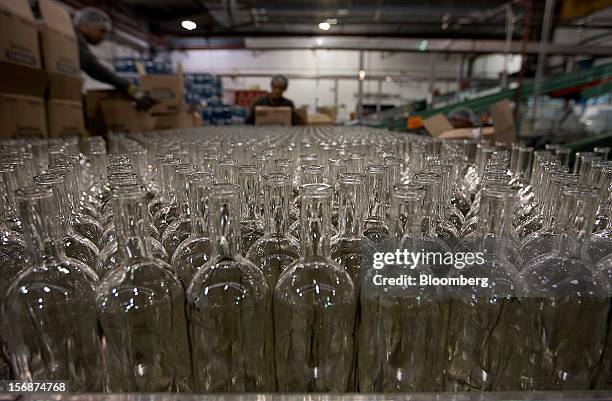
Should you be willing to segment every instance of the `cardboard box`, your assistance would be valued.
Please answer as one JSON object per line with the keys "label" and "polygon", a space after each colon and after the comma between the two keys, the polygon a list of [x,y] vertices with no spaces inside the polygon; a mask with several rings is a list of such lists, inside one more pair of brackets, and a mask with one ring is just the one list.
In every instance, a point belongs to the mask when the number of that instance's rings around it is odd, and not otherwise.
{"label": "cardboard box", "polygon": [[287,107],[256,106],[255,111],[255,125],[261,126],[262,125],[274,125],[291,126],[292,122],[292,109],[289,107]]}
{"label": "cardboard box", "polygon": [[140,112],[134,108],[130,100],[126,99],[112,98],[108,98],[100,100],[100,105],[105,125],[107,130],[113,132],[137,132],[150,131],[155,129],[155,117],[145,112]]}
{"label": "cardboard box", "polygon": [[78,46],[76,35],[72,23],[71,17],[66,9],[53,0],[39,0],[40,11],[43,19],[43,24],[41,28],[41,44],[44,68],[51,73],[58,73],[72,75],[80,75],[80,66]]}
{"label": "cardboard box", "polygon": [[35,97],[4,93],[0,93],[0,139],[7,139],[28,136],[43,138],[47,138],[47,125],[44,99],[41,97]]}
{"label": "cardboard box", "polygon": [[454,129],[453,125],[449,121],[443,114],[439,113],[423,120],[422,123],[423,125],[430,135],[437,138],[443,133]]}
{"label": "cardboard box", "polygon": [[327,115],[331,118],[332,122],[335,122],[337,118],[337,113],[338,111],[336,107],[330,106],[327,106],[323,107],[319,107],[317,108],[317,112],[322,114]]}
{"label": "cardboard box", "polygon": [[41,69],[40,48],[36,22],[29,4],[28,0],[0,0],[0,62],[7,62],[14,63],[37,69]]}
{"label": "cardboard box", "polygon": [[307,125],[326,126],[330,126],[334,125],[334,122],[330,116],[326,114],[318,113],[309,113],[307,116]]}
{"label": "cardboard box", "polygon": [[47,128],[44,95],[47,84],[47,76],[45,72],[39,69],[30,68],[16,64],[4,62],[0,64],[0,100],[0,138],[10,138],[23,135],[30,135],[38,137],[47,137]]}
{"label": "cardboard box", "polygon": [[196,114],[188,112],[183,112],[175,114],[159,115],[154,116],[155,118],[155,129],[165,129],[186,128],[190,128],[202,126],[202,120]]}
{"label": "cardboard box", "polygon": [[86,133],[84,123],[82,102],[74,100],[50,99],[47,103],[48,133],[49,137],[60,137],[70,135],[82,136]]}
{"label": "cardboard box", "polygon": [[80,75],[77,76],[58,73],[49,73],[48,98],[51,99],[73,100],[81,102],[82,98],[81,87],[82,89],[82,80]]}
{"label": "cardboard box", "polygon": [[142,89],[149,92],[152,97],[159,101],[150,111],[152,114],[161,113],[177,113],[183,110],[184,102],[184,86],[182,74],[168,74],[166,75],[141,75],[140,80]]}
{"label": "cardboard box", "polygon": [[514,122],[514,117],[510,106],[510,102],[506,99],[503,100],[492,105],[490,109],[495,130],[495,141],[506,143],[511,143],[516,142],[517,138]]}

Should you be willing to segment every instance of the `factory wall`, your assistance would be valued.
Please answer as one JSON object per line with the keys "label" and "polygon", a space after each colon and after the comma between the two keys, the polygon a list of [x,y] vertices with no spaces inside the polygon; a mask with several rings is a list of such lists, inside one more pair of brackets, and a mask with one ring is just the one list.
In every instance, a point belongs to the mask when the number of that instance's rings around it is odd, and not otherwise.
{"label": "factory wall", "polygon": [[[205,71],[217,74],[302,74],[315,76],[326,75],[343,75],[356,76],[359,69],[359,51],[330,51],[322,50],[311,50],[250,51],[246,50],[195,50],[173,53],[173,59],[182,62],[185,72],[200,72]],[[442,94],[456,89],[461,56],[425,53],[393,53],[373,51],[366,52],[364,62],[366,76],[391,76],[406,75],[410,78],[397,82],[386,80],[382,82],[383,105],[398,105],[410,100],[426,98],[429,88],[430,64],[434,65],[435,88]],[[335,81],[331,79],[293,79],[286,94],[298,106],[305,105],[313,109],[319,106],[332,106],[334,102],[334,93]],[[356,80],[338,80],[338,92],[339,120],[346,120],[354,109],[357,102],[358,84]],[[225,90],[257,88],[267,89],[269,85],[269,78],[252,77],[228,77],[223,80]],[[475,75],[490,78],[498,77],[503,68],[503,56],[475,64]],[[377,99],[378,81],[365,79],[363,89],[365,104],[375,104]],[[510,63],[512,70],[520,68],[520,57],[514,57]]]}

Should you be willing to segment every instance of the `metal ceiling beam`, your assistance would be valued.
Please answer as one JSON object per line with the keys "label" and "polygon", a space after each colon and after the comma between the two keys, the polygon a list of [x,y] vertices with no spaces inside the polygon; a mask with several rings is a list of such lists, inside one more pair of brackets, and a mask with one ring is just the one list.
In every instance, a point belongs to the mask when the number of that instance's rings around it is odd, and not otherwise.
{"label": "metal ceiling beam", "polygon": [[[449,39],[404,39],[360,37],[331,37],[313,36],[311,37],[293,37],[245,38],[245,48],[251,50],[273,50],[306,49],[351,50],[362,50],[404,52],[418,52],[467,53],[478,54],[505,53],[508,49],[508,45],[505,40]],[[545,52],[550,55],[579,55],[612,56],[612,46],[583,46],[556,44],[546,44]],[[512,41],[509,47],[509,54],[520,54],[524,50],[528,54],[538,54],[541,49],[539,42],[528,42],[523,49],[520,41]]]}

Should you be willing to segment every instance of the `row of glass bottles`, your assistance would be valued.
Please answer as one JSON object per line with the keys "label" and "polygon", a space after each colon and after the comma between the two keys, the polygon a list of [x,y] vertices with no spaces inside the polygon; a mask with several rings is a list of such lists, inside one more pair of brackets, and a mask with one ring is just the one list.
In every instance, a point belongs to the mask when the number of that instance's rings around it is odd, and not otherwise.
{"label": "row of glass bottles", "polygon": [[[389,391],[548,390],[607,388],[612,364],[608,327],[611,230],[610,165],[601,153],[578,154],[578,173],[568,173],[565,150],[535,152],[530,148],[463,141],[442,142],[366,129],[210,129],[114,138],[107,156],[104,142],[94,137],[87,145],[87,157],[80,156],[71,142],[51,141],[44,156],[32,156],[41,143],[8,142],[1,152],[22,157],[0,165],[0,183],[7,189],[2,200],[4,244],[12,246],[3,276],[4,310],[3,349],[16,377],[26,380],[69,379],[73,391],[143,392],[160,391],[224,392]],[[494,285],[455,292],[417,286],[386,294],[371,288],[373,252],[399,248],[426,252],[484,251],[486,264],[459,270],[437,262],[419,264],[412,273],[452,278],[460,274],[490,277]]]}

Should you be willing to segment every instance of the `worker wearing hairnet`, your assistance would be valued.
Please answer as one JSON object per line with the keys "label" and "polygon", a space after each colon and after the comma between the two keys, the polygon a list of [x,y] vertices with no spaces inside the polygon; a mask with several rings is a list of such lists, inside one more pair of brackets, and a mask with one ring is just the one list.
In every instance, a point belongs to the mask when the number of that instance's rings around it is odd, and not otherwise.
{"label": "worker wearing hairnet", "polygon": [[283,107],[290,107],[293,111],[294,107],[293,101],[283,97],[283,93],[288,89],[288,79],[282,75],[274,75],[271,80],[271,92],[255,100],[251,106],[250,112],[245,122],[248,124],[255,124],[255,107],[260,106]]}
{"label": "worker wearing hairnet", "polygon": [[91,7],[86,7],[76,12],[74,16],[74,24],[78,40],[81,69],[94,79],[110,85],[127,95],[135,101],[137,109],[145,111],[151,108],[157,102],[140,88],[119,76],[98,61],[87,45],[97,45],[103,41],[112,28],[112,23],[108,14],[99,9]]}

